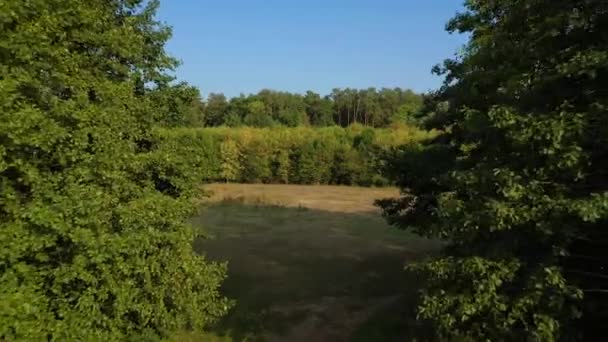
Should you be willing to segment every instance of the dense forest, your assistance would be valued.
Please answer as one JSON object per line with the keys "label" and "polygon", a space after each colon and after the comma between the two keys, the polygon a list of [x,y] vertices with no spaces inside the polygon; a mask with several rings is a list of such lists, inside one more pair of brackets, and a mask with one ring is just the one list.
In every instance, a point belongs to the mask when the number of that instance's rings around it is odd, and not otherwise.
{"label": "dense forest", "polygon": [[270,127],[279,125],[293,127],[305,125],[318,126],[343,125],[359,124],[374,127],[386,127],[395,123],[414,123],[419,116],[424,100],[423,96],[412,91],[398,88],[390,89],[334,89],[329,95],[323,96],[309,90],[305,95],[279,91],[265,90],[248,96],[242,95],[228,99],[222,94],[210,94],[203,100],[198,89],[185,83],[174,85],[166,85],[155,90],[153,95],[162,109],[159,120],[168,127],[239,126]]}
{"label": "dense forest", "polygon": [[189,223],[200,184],[208,181],[400,186],[402,197],[377,201],[390,224],[442,243],[442,252],[407,267],[422,282],[417,311],[421,340],[458,341],[589,341],[604,335],[608,309],[608,2],[599,0],[548,1],[472,0],[446,25],[449,32],[467,33],[469,42],[463,51],[434,69],[446,81],[436,92],[423,95],[400,89],[337,89],[327,96],[263,90],[256,94],[231,98],[215,93],[203,99],[199,90],[170,76],[178,63],[164,51],[172,30],[155,19],[159,1],[127,0],[104,1],[8,0],[0,2],[0,276],[0,341],[158,341],[181,331],[204,332],[235,304],[221,293],[227,265],[208,260],[191,249],[197,233]]}
{"label": "dense forest", "polygon": [[204,183],[221,182],[292,184],[321,184],[379,186],[394,185],[393,161],[398,152],[398,147],[407,144],[416,146],[438,133],[408,126],[395,127],[388,129],[374,129],[360,125],[352,125],[346,128],[336,126],[319,128],[311,127],[282,127],[264,128],[242,127],[185,128],[159,129],[154,132],[153,145],[160,151],[172,156],[174,165],[183,165],[182,169],[188,169],[196,179]]}

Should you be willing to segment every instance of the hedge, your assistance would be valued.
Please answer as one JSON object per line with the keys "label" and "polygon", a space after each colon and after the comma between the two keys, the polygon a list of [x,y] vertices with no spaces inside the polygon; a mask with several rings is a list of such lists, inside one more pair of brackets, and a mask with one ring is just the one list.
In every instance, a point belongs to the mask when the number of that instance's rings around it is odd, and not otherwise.
{"label": "hedge", "polygon": [[183,128],[161,129],[155,132],[155,143],[157,148],[174,157],[172,161],[182,169],[186,168],[197,174],[202,182],[276,183],[305,184],[332,184],[374,186],[383,186],[391,184],[386,170],[387,160],[393,153],[395,147],[406,144],[416,144],[423,140],[433,136],[434,132],[423,131],[413,127],[403,126],[386,129],[373,129],[355,125],[346,128],[338,127],[310,128],[312,127],[236,128],[219,127],[215,128]]}

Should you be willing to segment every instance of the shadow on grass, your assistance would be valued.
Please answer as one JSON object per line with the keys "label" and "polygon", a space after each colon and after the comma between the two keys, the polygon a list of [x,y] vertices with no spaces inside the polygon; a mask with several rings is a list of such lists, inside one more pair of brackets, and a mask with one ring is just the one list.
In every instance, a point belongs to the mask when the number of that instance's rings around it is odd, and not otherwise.
{"label": "shadow on grass", "polygon": [[404,323],[410,319],[418,286],[416,279],[402,271],[405,264],[435,251],[436,244],[389,227],[377,214],[349,214],[228,202],[209,207],[194,220],[195,225],[203,226],[213,239],[196,241],[195,249],[213,260],[229,261],[229,276],[223,286],[224,294],[238,301],[234,309],[212,329],[214,333],[231,337],[235,341],[287,340],[292,341],[382,341],[403,340],[415,327]]}

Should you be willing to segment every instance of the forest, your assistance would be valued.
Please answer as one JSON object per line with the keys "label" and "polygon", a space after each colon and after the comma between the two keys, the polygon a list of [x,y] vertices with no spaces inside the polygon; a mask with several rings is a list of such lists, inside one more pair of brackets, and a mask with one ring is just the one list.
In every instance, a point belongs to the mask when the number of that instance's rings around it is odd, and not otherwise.
{"label": "forest", "polygon": [[174,165],[189,165],[183,169],[189,169],[202,183],[223,182],[290,184],[322,184],[376,186],[385,186],[394,184],[392,173],[394,160],[401,146],[408,144],[417,144],[437,134],[435,131],[428,131],[408,126],[395,127],[388,129],[375,129],[362,126],[352,125],[346,128],[336,126],[319,128],[307,127],[285,127],[263,128],[247,127],[235,128],[231,127],[159,129],[155,132],[153,143],[158,151],[162,151],[175,159]]}
{"label": "forest", "polygon": [[304,95],[265,89],[255,94],[238,96],[228,99],[222,94],[210,93],[206,99],[202,99],[198,89],[185,83],[174,85],[167,85],[158,89],[154,96],[159,106],[166,112],[160,117],[160,122],[169,127],[179,127],[183,126],[196,127],[223,126],[235,127],[242,126],[261,127],[284,126],[293,127],[305,125],[318,126],[329,126],[333,125],[346,126],[353,124],[359,124],[372,127],[387,127],[394,123],[415,122],[423,106],[424,96],[411,91],[398,88],[391,89],[385,88],[378,90],[374,88],[364,89],[333,89],[330,95],[322,96],[312,91],[307,91]]}
{"label": "forest", "polygon": [[[0,341],[227,341],[312,339],[346,341],[592,341],[603,335],[608,314],[608,2],[597,0],[550,1],[470,0],[446,25],[447,32],[465,34],[468,41],[462,51],[432,69],[445,80],[439,89],[422,94],[402,88],[335,89],[326,95],[269,90],[230,98],[218,93],[202,97],[200,89],[173,77],[178,61],[165,51],[172,29],[158,18],[159,0],[66,1],[58,0],[2,0],[0,10]],[[209,203],[213,191],[236,192],[218,203]],[[326,321],[334,326],[325,336],[311,335]],[[272,194],[284,202],[263,203]],[[248,199],[257,190],[264,195]]]}

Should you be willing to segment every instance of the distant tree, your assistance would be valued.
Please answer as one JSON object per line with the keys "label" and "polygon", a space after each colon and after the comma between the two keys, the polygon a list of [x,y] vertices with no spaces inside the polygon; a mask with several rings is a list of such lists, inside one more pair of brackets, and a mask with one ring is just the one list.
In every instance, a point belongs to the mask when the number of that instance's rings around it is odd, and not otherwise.
{"label": "distant tree", "polygon": [[234,111],[230,111],[226,117],[223,123],[223,125],[230,127],[237,127],[243,125],[243,121],[240,115]]}
{"label": "distant tree", "polygon": [[241,124],[259,127],[268,127],[276,124],[291,127],[308,125],[321,126],[327,126],[335,124],[345,126],[356,123],[376,127],[386,127],[395,122],[415,122],[416,117],[423,102],[423,96],[410,90],[403,90],[399,88],[377,90],[373,88],[361,90],[348,88],[344,89],[334,89],[330,95],[323,97],[316,93],[309,91],[303,95],[265,89],[256,94],[246,95],[242,94],[227,101],[223,94],[210,94],[206,102],[204,113],[206,126],[217,126],[221,125],[234,126]]}
{"label": "distant tree", "polygon": [[365,166],[364,162],[357,151],[350,146],[341,145],[337,150],[334,156],[331,173],[332,175],[331,183],[336,184],[340,184],[351,185],[356,184],[359,179],[361,179],[361,173]]}
{"label": "distant tree", "polygon": [[229,113],[229,106],[228,102],[226,98],[223,94],[219,94],[211,93],[208,97],[206,102],[205,113],[205,121],[207,126],[218,126],[226,123],[226,117]]}
{"label": "distant tree", "polygon": [[155,115],[158,121],[166,126],[175,127],[185,126],[194,127],[200,127],[204,126],[206,122],[205,115],[205,109],[198,88],[191,86],[184,82],[174,85],[162,85],[150,91],[150,96],[156,110]]}
{"label": "distant tree", "polygon": [[242,157],[238,144],[234,140],[230,139],[225,139],[220,145],[221,168],[220,173],[221,178],[227,183],[229,182],[238,180],[240,175],[241,167],[240,161]]}
{"label": "distant tree", "polygon": [[279,92],[266,89],[261,91],[256,95],[251,95],[251,101],[261,101],[265,106],[267,113],[272,119],[275,122],[286,126],[293,127],[304,125],[308,123],[308,119],[305,112],[305,107],[302,96],[298,94],[294,94],[286,92]]}
{"label": "distant tree", "polygon": [[390,119],[391,123],[416,123],[418,120],[419,113],[422,107],[421,100],[420,103],[412,102],[400,105],[397,110],[395,114]]}
{"label": "distant tree", "polygon": [[332,103],[329,98],[323,98],[318,94],[311,91],[308,91],[304,97],[305,111],[308,116],[309,123],[315,126],[328,126],[334,124],[333,120]]}
{"label": "distant tree", "polygon": [[267,183],[272,178],[271,161],[271,154],[267,142],[260,140],[254,140],[242,148],[241,163],[242,167],[241,172],[241,180],[248,183]]}
{"label": "distant tree", "polygon": [[193,180],[180,177],[180,170],[170,162],[171,157],[157,151],[150,142],[157,107],[150,95],[155,87],[167,86],[171,78],[164,73],[176,63],[163,52],[171,30],[154,20],[159,1],[116,1],[2,0],[0,7],[0,221],[0,341],[119,341],[153,339],[180,329],[200,330],[227,311],[229,303],[217,292],[226,272],[223,266],[207,262],[191,250],[195,232],[186,223],[193,210],[190,198]]}
{"label": "distant tree", "polygon": [[289,175],[291,166],[290,159],[289,150],[282,148],[275,152],[271,164],[273,177],[275,182],[285,184],[289,184]]}
{"label": "distant tree", "polygon": [[246,125],[254,127],[272,127],[275,123],[271,116],[269,114],[265,105],[262,101],[258,100],[253,101],[248,103],[247,108],[247,113],[243,121]]}
{"label": "distant tree", "polygon": [[399,113],[400,109],[413,108],[410,110],[415,110],[422,102],[422,96],[409,90],[403,90],[399,88],[391,89],[384,88],[378,91],[374,88],[370,88],[361,90],[347,88],[345,89],[333,89],[329,97],[333,102],[334,119],[335,123],[342,126],[346,126],[354,123],[358,123],[375,127],[384,127],[390,124],[401,115],[407,115],[408,113]]}
{"label": "distant tree", "polygon": [[421,235],[445,240],[444,252],[435,260],[418,264],[413,269],[424,273],[425,282],[418,316],[434,324],[440,340],[495,341],[545,341],[594,340],[603,335],[608,317],[608,234],[608,114],[608,34],[608,3],[604,1],[557,1],[480,0],[466,2],[467,11],[456,16],[448,25],[449,31],[468,32],[470,40],[463,54],[436,68],[447,77],[434,106],[441,111],[430,122],[444,133],[423,149],[405,154],[400,165],[399,184],[406,190],[403,199],[384,202],[385,211],[391,222],[403,228],[413,227]]}

